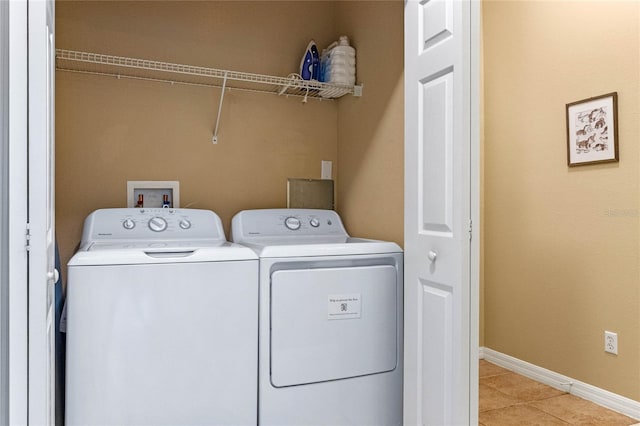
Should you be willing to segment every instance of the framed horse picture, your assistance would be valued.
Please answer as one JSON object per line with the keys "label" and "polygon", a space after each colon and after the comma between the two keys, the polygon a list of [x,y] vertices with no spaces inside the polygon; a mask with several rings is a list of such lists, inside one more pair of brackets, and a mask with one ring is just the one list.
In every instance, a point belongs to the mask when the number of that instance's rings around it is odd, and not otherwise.
{"label": "framed horse picture", "polygon": [[571,103],[566,105],[567,137],[567,159],[569,167],[584,165],[619,161],[618,146],[617,103],[617,92],[602,95]]}

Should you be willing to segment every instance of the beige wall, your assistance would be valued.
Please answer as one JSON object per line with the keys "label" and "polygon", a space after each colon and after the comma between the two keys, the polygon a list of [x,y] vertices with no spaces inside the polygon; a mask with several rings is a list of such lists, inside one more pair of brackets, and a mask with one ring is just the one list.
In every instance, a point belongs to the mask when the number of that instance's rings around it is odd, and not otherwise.
{"label": "beige wall", "polygon": [[403,0],[389,1],[370,1],[338,2],[337,12],[339,33],[349,34],[357,51],[357,81],[364,84],[364,96],[360,98],[341,98],[338,109],[338,208],[350,233],[358,236],[395,241],[403,245],[404,141],[404,89]]}
{"label": "beige wall", "polygon": [[[485,129],[485,300],[485,346],[636,400],[640,400],[640,346],[639,219],[640,61],[640,2],[586,2],[490,1],[484,3]],[[620,163],[567,168],[566,159],[565,103],[615,91],[619,92],[619,121]],[[618,332],[620,355],[614,356],[603,352],[603,330]]]}
{"label": "beige wall", "polygon": [[[304,106],[298,98],[282,98],[272,95],[230,91],[225,95],[218,146],[211,143],[220,94],[218,89],[75,74],[57,71],[56,76],[56,201],[57,235],[65,264],[79,241],[83,220],[93,209],[126,206],[126,180],[179,180],[182,206],[214,210],[222,217],[227,232],[233,214],[242,209],[286,206],[286,177],[319,178],[321,160],[337,161],[337,102],[310,101]],[[95,2],[57,1],[56,6],[56,47],[284,76],[296,71],[308,40],[313,37],[323,47],[336,37],[334,2],[227,2]]]}

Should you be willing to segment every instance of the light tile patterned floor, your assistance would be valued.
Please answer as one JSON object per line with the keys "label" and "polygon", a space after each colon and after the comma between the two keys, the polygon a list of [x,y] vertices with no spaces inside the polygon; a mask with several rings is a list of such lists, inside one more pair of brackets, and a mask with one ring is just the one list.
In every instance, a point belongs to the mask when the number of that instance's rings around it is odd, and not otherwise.
{"label": "light tile patterned floor", "polygon": [[479,418],[479,425],[484,426],[543,425],[580,425],[625,426],[636,425],[638,421],[562,391],[547,386],[480,359]]}

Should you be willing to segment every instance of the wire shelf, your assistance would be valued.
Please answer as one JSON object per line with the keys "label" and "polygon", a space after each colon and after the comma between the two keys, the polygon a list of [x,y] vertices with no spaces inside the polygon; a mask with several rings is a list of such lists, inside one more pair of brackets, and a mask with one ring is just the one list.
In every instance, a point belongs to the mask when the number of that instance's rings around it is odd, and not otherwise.
{"label": "wire shelf", "polygon": [[56,70],[64,71],[129,78],[174,83],[217,87],[248,91],[272,93],[289,96],[297,96],[305,98],[334,99],[349,94],[356,96],[361,96],[362,86],[347,86],[306,80],[302,80],[298,74],[292,74],[287,77],[281,77],[211,68],[101,54],[60,49],[56,49]]}

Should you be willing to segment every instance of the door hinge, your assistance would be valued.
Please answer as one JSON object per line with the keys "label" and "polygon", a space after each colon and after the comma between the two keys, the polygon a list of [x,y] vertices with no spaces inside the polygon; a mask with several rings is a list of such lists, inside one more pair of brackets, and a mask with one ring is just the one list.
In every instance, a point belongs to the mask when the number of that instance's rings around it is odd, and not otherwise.
{"label": "door hinge", "polygon": [[469,241],[473,240],[472,239],[472,234],[473,230],[472,225],[472,220],[469,220]]}
{"label": "door hinge", "polygon": [[30,231],[30,224],[31,223],[27,222],[26,227],[25,237],[26,241],[25,247],[26,251],[30,251],[30,240],[31,236]]}

